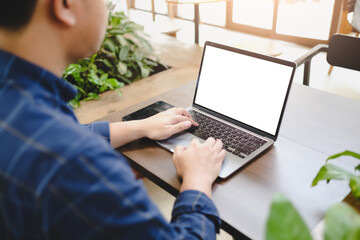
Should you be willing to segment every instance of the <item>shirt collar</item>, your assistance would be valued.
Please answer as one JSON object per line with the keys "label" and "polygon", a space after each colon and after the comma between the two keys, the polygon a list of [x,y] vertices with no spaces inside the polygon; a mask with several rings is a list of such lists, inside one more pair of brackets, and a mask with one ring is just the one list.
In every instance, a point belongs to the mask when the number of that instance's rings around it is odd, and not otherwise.
{"label": "shirt collar", "polygon": [[29,84],[29,82],[33,82],[46,91],[61,101],[67,102],[74,98],[77,92],[75,88],[71,84],[67,82],[63,79],[58,77],[52,73],[46,70],[15,55],[0,49],[0,84],[7,79],[15,79],[18,81],[25,81],[25,84]]}

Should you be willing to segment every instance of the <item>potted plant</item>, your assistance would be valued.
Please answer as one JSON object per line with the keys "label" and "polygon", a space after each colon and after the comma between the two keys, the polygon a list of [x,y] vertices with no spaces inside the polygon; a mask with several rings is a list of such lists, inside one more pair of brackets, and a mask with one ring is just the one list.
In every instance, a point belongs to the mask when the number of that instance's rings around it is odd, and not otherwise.
{"label": "potted plant", "polygon": [[119,89],[125,85],[149,76],[154,73],[167,69],[167,66],[161,63],[159,59],[155,56],[154,52],[141,25],[129,20],[123,12],[115,12],[109,11],[108,27],[105,38],[98,52],[88,58],[82,59],[68,66],[63,73],[63,78],[75,86],[78,90],[76,97],[68,103],[75,109],[80,105],[81,100],[87,101],[88,100],[98,99],[100,93],[110,90],[116,90],[121,96],[121,92]]}

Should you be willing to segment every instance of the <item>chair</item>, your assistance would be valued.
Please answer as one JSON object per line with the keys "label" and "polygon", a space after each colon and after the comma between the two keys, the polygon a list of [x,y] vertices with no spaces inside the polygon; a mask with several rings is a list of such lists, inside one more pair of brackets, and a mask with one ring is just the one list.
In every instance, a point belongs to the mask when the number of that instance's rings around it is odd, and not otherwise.
{"label": "chair", "polygon": [[295,61],[298,67],[304,63],[304,71],[303,84],[309,86],[310,78],[310,73],[311,61],[314,56],[321,52],[327,52],[327,61],[330,65],[360,71],[360,38],[355,36],[346,35],[340,34],[336,34],[331,37],[328,45],[324,44],[319,44],[314,47],[308,52],[304,55],[296,60]]}
{"label": "chair", "polygon": [[[359,35],[359,31],[355,28],[352,25],[348,18],[349,14],[353,13],[354,11],[356,0],[343,0],[342,11],[338,33],[345,34],[355,33],[356,37],[357,36]],[[333,66],[331,65],[328,72],[328,75],[330,75],[333,69]]]}

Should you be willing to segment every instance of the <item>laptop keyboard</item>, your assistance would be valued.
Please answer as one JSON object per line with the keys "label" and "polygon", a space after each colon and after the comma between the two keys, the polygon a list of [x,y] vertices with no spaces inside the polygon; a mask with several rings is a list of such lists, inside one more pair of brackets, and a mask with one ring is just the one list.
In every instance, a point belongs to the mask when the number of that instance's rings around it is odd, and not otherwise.
{"label": "laptop keyboard", "polygon": [[223,143],[224,147],[227,151],[232,153],[242,158],[250,154],[261,146],[267,142],[261,139],[246,132],[233,127],[227,125],[221,122],[206,116],[196,111],[190,110],[189,112],[194,120],[200,124],[197,128],[193,126],[187,130],[189,132],[200,138],[205,139],[212,137],[216,139],[220,139]]}

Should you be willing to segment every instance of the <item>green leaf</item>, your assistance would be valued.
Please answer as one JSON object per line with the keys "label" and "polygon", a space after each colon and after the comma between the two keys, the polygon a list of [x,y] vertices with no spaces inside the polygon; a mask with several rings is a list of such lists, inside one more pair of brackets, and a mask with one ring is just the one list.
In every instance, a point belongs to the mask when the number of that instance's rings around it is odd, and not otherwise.
{"label": "green leaf", "polygon": [[79,72],[81,68],[81,65],[77,64],[71,64],[65,69],[64,74],[64,78],[65,78],[70,75],[74,74],[75,72]]}
{"label": "green leaf", "polygon": [[91,92],[92,93],[88,93],[87,97],[84,99],[83,100],[83,101],[87,101],[97,99],[99,99],[99,95],[95,93]]}
{"label": "green leaf", "polygon": [[127,32],[122,29],[112,28],[113,29],[108,29],[107,31],[108,37],[119,35],[122,35],[126,33]]}
{"label": "green leaf", "polygon": [[106,82],[108,78],[108,74],[107,73],[103,73],[100,78],[99,80],[101,85],[106,83]]}
{"label": "green leaf", "polygon": [[127,46],[123,46],[120,51],[119,56],[119,60],[122,61],[126,60],[130,50],[131,49]]}
{"label": "green leaf", "polygon": [[127,78],[131,78],[133,75],[133,73],[128,69],[125,74],[126,79]]}
{"label": "green leaf", "polygon": [[91,70],[95,71],[96,73],[97,69],[97,65],[94,63],[90,63],[90,65],[89,65]]}
{"label": "green leaf", "polygon": [[121,35],[115,35],[115,38],[122,47],[127,46],[128,44],[127,40]]}
{"label": "green leaf", "polygon": [[106,38],[103,44],[104,48],[109,51],[114,52],[115,52],[116,45],[112,39],[110,38]]}
{"label": "green leaf", "polygon": [[131,84],[132,83],[131,79],[127,78],[123,76],[119,76],[119,77],[121,80],[122,81],[126,84]]}
{"label": "green leaf", "polygon": [[[348,150],[331,156],[325,161],[327,162],[328,160],[335,159],[342,156],[351,156],[355,158],[360,159],[360,154],[350,151],[348,151]],[[355,171],[356,170],[360,171],[360,163],[359,165],[355,167]]]}
{"label": "green leaf", "polygon": [[85,95],[86,93],[83,88],[79,86],[75,86],[81,93]]}
{"label": "green leaf", "polygon": [[312,183],[312,186],[316,186],[318,182],[322,180],[326,180],[328,182],[331,180],[335,179],[338,180],[349,180],[353,177],[355,177],[355,175],[337,166],[330,164],[326,164],[320,169],[318,173],[314,179]]}
{"label": "green leaf", "polygon": [[74,99],[68,102],[68,103],[70,106],[71,107],[74,109],[78,108],[80,106],[80,102],[78,100]]}
{"label": "green leaf", "polygon": [[94,54],[93,54],[90,60],[90,63],[94,63],[97,56],[97,53],[96,53]]}
{"label": "green leaf", "polygon": [[335,159],[342,156],[351,156],[355,158],[360,159],[360,154],[350,151],[344,151],[344,152],[333,155],[329,157],[326,161],[327,162],[328,160]]}
{"label": "green leaf", "polygon": [[272,203],[269,216],[267,221],[266,228],[266,240],[310,240],[312,239],[309,231],[307,227],[301,217],[297,211],[287,198],[280,194],[274,196]]}
{"label": "green leaf", "polygon": [[102,75],[106,73],[103,69],[99,68],[97,72],[98,72],[98,74]]}
{"label": "green leaf", "polygon": [[96,85],[101,85],[100,78],[99,78],[94,70],[90,70],[90,72],[88,78],[89,82],[90,82]]}
{"label": "green leaf", "polygon": [[100,52],[105,55],[105,57],[109,58],[110,59],[116,58],[115,57],[115,56],[114,52],[111,52],[103,48],[102,49],[101,47]]}
{"label": "green leaf", "polygon": [[138,47],[141,48],[141,46],[142,46],[140,41],[134,36],[132,36],[134,35],[130,33],[132,32],[128,33],[127,33],[122,36],[129,41],[134,45],[136,46],[134,47]]}
{"label": "green leaf", "polygon": [[152,69],[148,67],[144,66],[140,67],[141,69],[141,74],[142,78],[145,78],[149,76]]}
{"label": "green leaf", "polygon": [[139,47],[143,49],[141,50],[148,52],[149,54],[152,50],[152,47],[148,41],[136,32],[132,33],[132,35],[137,39],[139,43],[138,44]]}
{"label": "green leaf", "polygon": [[109,89],[108,88],[106,85],[104,85],[99,88],[99,92],[101,93]]}
{"label": "green leaf", "polygon": [[142,60],[144,57],[144,53],[137,49],[133,52],[133,54],[136,62],[137,62],[139,66],[142,65]]}
{"label": "green leaf", "polygon": [[359,176],[355,176],[350,179],[349,185],[351,189],[352,194],[357,198],[360,199],[360,178]]}
{"label": "green leaf", "polygon": [[106,83],[106,87],[107,86],[111,89],[115,89],[120,88],[124,86],[124,83],[121,83],[114,78],[109,78],[111,79],[107,79]]}
{"label": "green leaf", "polygon": [[88,71],[88,67],[86,63],[86,66],[82,66],[79,72],[82,73]]}
{"label": "green leaf", "polygon": [[106,67],[111,68],[113,67],[113,64],[107,59],[98,59],[95,61],[103,63]]}
{"label": "green leaf", "polygon": [[126,18],[125,13],[123,12],[110,12],[109,23],[110,26],[116,27],[121,24],[122,20],[125,20]]}
{"label": "green leaf", "polygon": [[141,73],[141,77],[144,78],[148,77],[150,75],[151,69],[151,68],[144,66],[144,65],[141,61],[137,61],[138,66],[139,65]]}
{"label": "green leaf", "polygon": [[78,101],[82,98],[83,94],[79,91],[78,91],[75,97],[75,100],[79,100]]}
{"label": "green leaf", "polygon": [[120,24],[120,19],[114,17],[111,19],[111,23],[110,24],[114,26],[116,26]]}
{"label": "green leaf", "polygon": [[106,66],[110,68],[114,66],[113,65],[108,59],[104,59],[104,61],[103,61]]}
{"label": "green leaf", "polygon": [[80,70],[78,69],[69,69],[71,70],[67,73],[71,73],[70,75],[66,74],[63,75],[63,78],[69,81],[74,85],[78,84],[82,84],[84,81],[81,76],[81,68]]}
{"label": "green leaf", "polygon": [[341,239],[352,240],[356,240],[360,239],[360,215],[352,208],[345,204],[336,204],[329,209],[326,214],[325,219],[325,227],[324,240],[337,240]]}
{"label": "green leaf", "polygon": [[119,62],[117,65],[118,72],[122,75],[126,74],[126,73],[128,69],[126,64],[122,62]]}
{"label": "green leaf", "polygon": [[144,63],[149,66],[154,67],[158,66],[158,63],[150,60],[148,59],[144,59]]}

